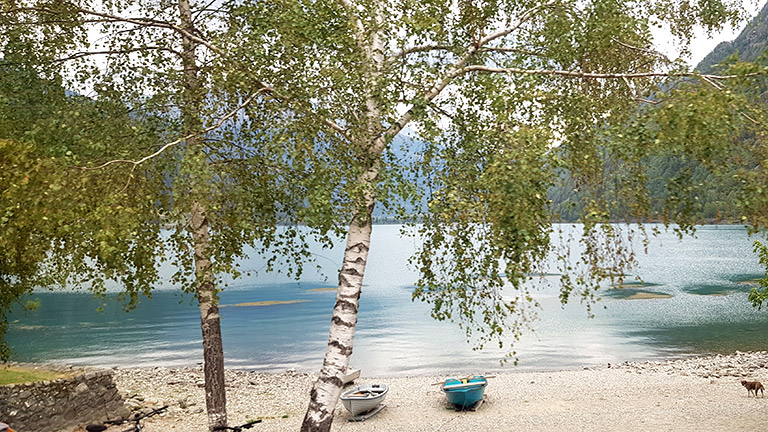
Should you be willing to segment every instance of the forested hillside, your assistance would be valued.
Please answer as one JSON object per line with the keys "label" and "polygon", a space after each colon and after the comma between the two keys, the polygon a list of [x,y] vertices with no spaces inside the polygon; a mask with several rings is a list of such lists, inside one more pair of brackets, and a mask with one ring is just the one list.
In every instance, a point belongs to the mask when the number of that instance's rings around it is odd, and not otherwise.
{"label": "forested hillside", "polygon": [[739,60],[753,62],[757,60],[765,53],[768,46],[768,3],[766,3],[759,14],[748,24],[737,38],[729,42],[722,42],[697,65],[696,69],[704,73],[709,73],[715,70],[717,65],[722,62],[735,53],[738,53]]}
{"label": "forested hillside", "polygon": [[[738,187],[734,176],[723,172],[716,174],[698,162],[673,155],[658,155],[644,160],[645,182],[650,198],[648,220],[663,220],[682,209],[676,208],[679,197],[684,194],[693,198],[694,207],[689,209],[697,219],[709,222],[736,222],[740,220],[738,209]],[[736,53],[739,61],[767,64],[768,60],[768,2],[749,23],[735,40],[721,43],[698,64],[696,69],[703,73],[726,72],[724,62],[734,62]],[[616,210],[609,217],[614,220],[623,220],[622,191],[618,184],[602,184],[588,191],[574,180],[567,168],[562,168],[557,184],[548,191],[556,220],[575,221],[581,216],[585,206],[591,201],[611,202]],[[618,183],[622,177],[620,161],[614,160],[612,155],[604,155],[604,179],[615,178]],[[757,91],[763,92],[763,100],[768,99],[764,88]],[[747,142],[751,137],[741,137]],[[744,164],[751,163],[745,159]]]}
{"label": "forested hillside", "polygon": [[[737,207],[738,196],[733,179],[717,175],[700,164],[677,157],[654,156],[647,161],[646,172],[647,179],[646,183],[651,199],[649,220],[662,220],[671,212],[676,211],[671,195],[684,193],[694,197],[695,207],[692,209],[697,218],[712,222],[736,222],[739,218]],[[571,178],[570,174],[564,171],[557,186],[550,189],[549,198],[552,202],[556,220],[567,221],[576,221],[584,210],[584,200],[596,199],[614,203],[618,207],[617,214],[611,215],[612,219],[622,219],[623,208],[621,204],[622,198],[620,187],[613,185],[602,185],[600,196],[585,196],[578,184]]]}

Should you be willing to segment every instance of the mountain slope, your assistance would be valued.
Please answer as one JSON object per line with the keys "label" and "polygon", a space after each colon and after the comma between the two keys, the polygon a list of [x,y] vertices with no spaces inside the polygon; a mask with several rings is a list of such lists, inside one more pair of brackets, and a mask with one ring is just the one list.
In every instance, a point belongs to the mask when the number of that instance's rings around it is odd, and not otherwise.
{"label": "mountain slope", "polygon": [[759,14],[754,18],[750,22],[735,40],[728,42],[723,42],[717,45],[714,50],[707,55],[695,68],[703,73],[710,73],[714,71],[717,64],[722,62],[729,56],[738,51],[739,60],[751,62],[756,61],[768,48],[768,1]]}

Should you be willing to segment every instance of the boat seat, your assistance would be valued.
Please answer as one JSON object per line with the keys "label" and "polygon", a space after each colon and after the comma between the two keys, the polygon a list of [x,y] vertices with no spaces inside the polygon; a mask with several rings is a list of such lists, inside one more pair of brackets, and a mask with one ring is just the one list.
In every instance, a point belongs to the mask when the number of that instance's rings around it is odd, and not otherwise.
{"label": "boat seat", "polygon": [[382,391],[384,390],[370,390],[372,391],[357,392],[350,395],[348,396],[359,397],[374,397],[379,395],[384,392]]}

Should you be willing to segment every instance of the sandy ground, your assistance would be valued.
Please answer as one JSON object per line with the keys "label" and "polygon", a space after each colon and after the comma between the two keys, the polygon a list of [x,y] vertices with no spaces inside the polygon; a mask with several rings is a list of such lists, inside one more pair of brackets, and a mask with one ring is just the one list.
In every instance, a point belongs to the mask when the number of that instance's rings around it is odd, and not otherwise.
{"label": "sandy ground", "polygon": [[[349,415],[339,403],[332,429],[336,431],[672,431],[768,431],[768,398],[749,396],[740,379],[768,381],[768,370],[762,365],[730,376],[704,376],[687,373],[687,369],[661,367],[613,368],[603,367],[594,369],[540,373],[503,373],[489,380],[484,403],[476,412],[454,412],[439,387],[431,384],[447,378],[443,376],[369,379],[364,376],[357,383],[387,383],[390,387],[385,409],[373,418],[361,423],[347,422]],[[228,370],[228,407],[230,424],[238,424],[250,419],[263,418],[263,422],[250,429],[257,432],[299,430],[306,407],[313,376],[305,374],[260,374]],[[148,419],[144,422],[146,432],[173,431],[205,431],[204,394],[200,386],[201,375],[198,369],[121,369],[115,373],[119,388],[141,395],[149,405],[171,404],[171,408],[165,416]]]}

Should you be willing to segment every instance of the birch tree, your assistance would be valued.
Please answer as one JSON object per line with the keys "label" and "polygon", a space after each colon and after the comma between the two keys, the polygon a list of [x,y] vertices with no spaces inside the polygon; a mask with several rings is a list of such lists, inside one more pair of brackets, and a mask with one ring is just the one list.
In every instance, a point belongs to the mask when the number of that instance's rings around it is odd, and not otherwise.
{"label": "birch tree", "polygon": [[[433,303],[433,317],[458,322],[480,346],[492,340],[507,348],[509,332],[518,336],[532,300],[524,283],[553,249],[550,239],[553,218],[545,192],[563,169],[575,176],[585,200],[580,260],[574,265],[568,250],[555,250],[563,270],[561,300],[577,294],[590,305],[601,280],[621,277],[634,261],[634,252],[623,240],[626,234],[607,222],[621,209],[628,221],[649,217],[639,160],[651,152],[667,151],[702,158],[712,144],[731,145],[743,126],[759,131],[763,112],[731,91],[739,86],[749,87],[765,75],[764,67],[707,76],[689,70],[681,60],[669,60],[655,49],[651,27],[666,26],[684,51],[695,26],[711,31],[743,18],[738,4],[714,0],[702,2],[656,0],[575,2],[565,1],[480,1],[474,2],[350,0],[242,2],[232,27],[252,46],[266,47],[258,56],[243,51],[247,63],[267,60],[274,70],[286,71],[275,84],[289,100],[308,100],[313,110],[337,126],[346,152],[347,174],[355,180],[344,187],[355,192],[325,359],[312,391],[302,430],[329,430],[350,356],[372,232],[371,216],[376,205],[395,208],[398,195],[412,198],[416,189],[393,159],[392,139],[406,130],[419,134],[406,162],[427,194],[423,225],[419,229],[425,244],[412,261],[422,272],[414,297]],[[672,194],[664,218],[690,227],[690,194]],[[616,185],[616,203],[597,199],[607,177]],[[628,171],[606,169],[606,153]]]}
{"label": "birch tree", "polygon": [[[184,40],[211,56],[211,65],[236,64],[220,75],[231,95],[258,93],[264,113],[248,110],[248,116],[272,127],[257,136],[270,143],[288,143],[287,155],[303,157],[303,182],[280,181],[271,192],[288,198],[308,197],[312,204],[286,206],[325,231],[340,219],[348,221],[347,246],[339,277],[327,353],[302,426],[303,430],[329,430],[341,387],[341,376],[349,362],[372,229],[371,218],[375,206],[397,207],[398,196],[412,197],[417,190],[393,156],[392,140],[407,128],[418,133],[424,143],[416,143],[407,162],[429,196],[421,233],[427,240],[413,261],[423,273],[414,296],[433,303],[433,317],[459,322],[481,344],[519,333],[529,299],[524,281],[552,249],[546,189],[559,169],[568,169],[578,179],[585,196],[582,273],[571,269],[567,251],[558,251],[563,268],[563,302],[576,292],[589,301],[602,279],[621,276],[635,256],[608,220],[617,207],[592,193],[609,173],[630,217],[645,217],[647,208],[642,191],[643,174],[637,162],[652,151],[669,151],[707,159],[707,146],[715,142],[730,143],[746,125],[761,143],[763,111],[739,95],[766,74],[764,69],[740,67],[723,75],[700,75],[654,51],[650,26],[665,24],[684,47],[696,25],[711,30],[741,17],[737,5],[716,0],[697,2],[659,0],[574,2],[489,1],[485,2],[304,0],[238,1],[227,12],[222,35],[194,32],[159,12],[136,18],[74,8],[92,19],[170,32],[184,55]],[[188,219],[196,199],[213,207],[195,188],[208,186],[215,173],[208,157],[186,158],[185,139],[168,143],[125,164],[137,180],[135,168],[162,160],[173,168],[182,159],[185,187],[175,187],[169,194],[196,192],[173,201],[173,207]],[[682,183],[667,207],[669,220],[681,219],[688,227],[691,198]],[[629,170],[623,179],[606,169],[604,151]],[[196,67],[182,56],[186,77]],[[179,129],[200,130],[194,123],[180,122]],[[165,45],[155,42],[148,51],[161,53]],[[196,95],[184,80],[187,102]],[[504,295],[504,286],[518,290],[515,296]],[[233,145],[215,147],[229,156]],[[711,128],[700,118],[713,114]],[[285,159],[277,158],[269,163],[284,167]],[[152,76],[150,82],[167,84],[162,77]],[[124,164],[116,162],[102,168],[116,169]],[[258,167],[245,163],[245,174]],[[268,115],[277,106],[282,116]],[[243,244],[256,239],[242,234]],[[257,158],[247,145],[244,154]],[[316,170],[329,163],[329,171]]]}
{"label": "birch tree", "polygon": [[[3,36],[0,66],[0,178],[0,321],[0,360],[6,361],[10,355],[9,347],[2,341],[7,323],[5,314],[12,304],[17,303],[35,287],[48,286],[59,283],[66,268],[50,269],[45,264],[54,245],[53,237],[56,231],[65,232],[72,226],[64,226],[77,210],[86,208],[89,195],[73,198],[87,186],[95,193],[97,188],[75,172],[57,169],[72,162],[73,154],[69,148],[74,140],[85,142],[94,137],[94,128],[79,128],[82,124],[80,117],[101,125],[99,138],[108,144],[115,129],[109,126],[130,124],[134,133],[130,138],[138,142],[150,131],[108,103],[94,103],[86,98],[74,96],[68,97],[60,79],[56,74],[45,74],[28,64],[54,59],[55,50],[37,44],[34,39],[24,32],[6,31]],[[62,44],[76,36],[70,29],[62,28],[55,34],[45,33],[45,37],[51,45]]]}
{"label": "birch tree", "polygon": [[[298,276],[309,256],[306,243],[313,227],[319,227],[316,241],[328,242],[330,198],[327,184],[339,183],[329,158],[316,158],[317,150],[334,141],[332,135],[318,143],[318,129],[334,132],[333,123],[318,121],[293,127],[302,112],[300,104],[286,114],[251,68],[228,55],[221,4],[138,0],[122,2],[16,1],[4,3],[0,15],[3,22],[0,46],[6,54],[25,44],[46,56],[12,56],[14,62],[42,76],[56,77],[63,87],[83,93],[82,99],[112,108],[106,116],[66,106],[34,130],[16,130],[9,136],[36,149],[29,156],[33,159],[55,149],[61,156],[51,168],[62,175],[34,172],[36,181],[54,185],[71,205],[57,217],[41,244],[47,271],[55,273],[61,286],[85,286],[102,296],[110,279],[121,284],[128,309],[135,306],[161,281],[157,268],[169,261],[176,269],[170,282],[195,295],[200,306],[208,428],[227,426],[223,355],[218,300],[222,277],[242,274],[236,263],[249,245],[268,257],[267,271],[277,268]],[[51,199],[32,204],[30,197],[16,196],[24,207],[38,208],[51,206]],[[311,230],[300,230],[293,227],[301,219]],[[19,212],[10,219],[10,226],[23,216]]]}

